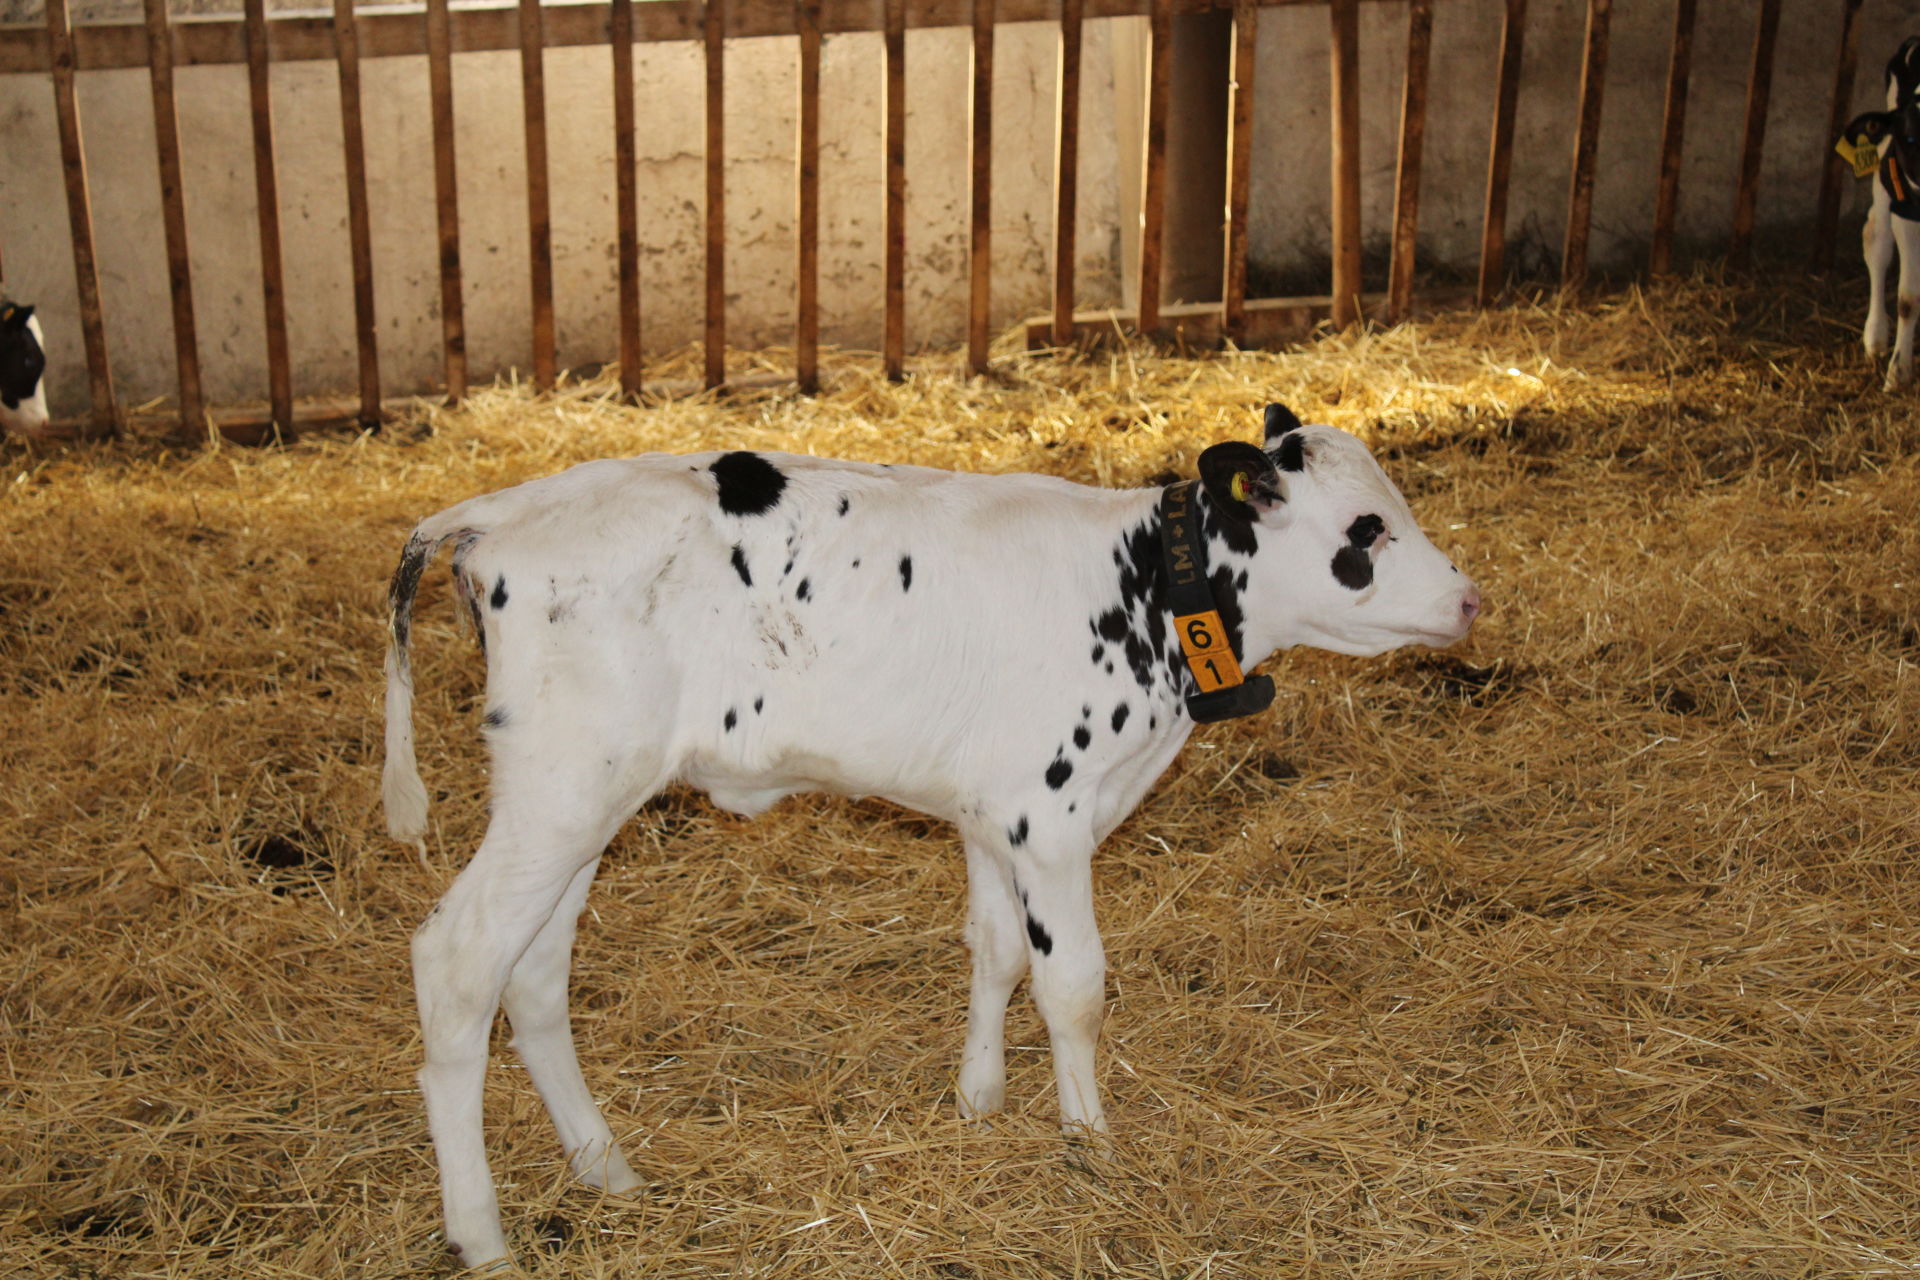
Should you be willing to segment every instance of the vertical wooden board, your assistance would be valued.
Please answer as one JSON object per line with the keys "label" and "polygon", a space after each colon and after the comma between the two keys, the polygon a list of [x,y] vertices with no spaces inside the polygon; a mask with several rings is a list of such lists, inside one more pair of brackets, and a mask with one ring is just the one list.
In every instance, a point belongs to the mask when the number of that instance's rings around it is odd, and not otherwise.
{"label": "vertical wooden board", "polygon": [[1780,11],[1780,0],[1760,0],[1749,80],[1741,153],[1741,162],[1728,255],[1729,264],[1737,268],[1746,266],[1751,257],[1751,244]]}
{"label": "vertical wooden board", "polygon": [[359,423],[370,430],[378,426],[381,419],[377,337],[367,172],[362,111],[358,34],[353,0],[334,0],[333,23],[342,119],[348,206],[348,217],[360,383]]}
{"label": "vertical wooden board", "polygon": [[518,10],[522,77],[529,231],[534,384],[537,391],[550,392],[556,383],[557,368],[553,283],[549,161],[544,86],[544,28],[541,0],[519,0]]}
{"label": "vertical wooden board", "polygon": [[1083,0],[1061,0],[1057,89],[1057,127],[1054,170],[1053,301],[1051,341],[1064,345],[1072,340],[1076,272],[1078,167],[1081,67],[1083,44]]}
{"label": "vertical wooden board", "polygon": [[1253,0],[1234,0],[1229,119],[1227,203],[1225,233],[1222,326],[1225,336],[1236,342],[1244,338],[1248,240],[1248,218],[1254,100],[1254,83],[1258,9]]}
{"label": "vertical wooden board", "polygon": [[904,280],[906,171],[905,164],[905,0],[885,0],[885,113],[884,310],[883,363],[886,377],[897,382],[904,376],[905,297]]}
{"label": "vertical wooden board", "polygon": [[1502,32],[1494,121],[1492,130],[1483,221],[1483,236],[1477,295],[1478,305],[1490,305],[1504,284],[1504,245],[1513,138],[1526,24],[1527,0],[1507,0]]}
{"label": "vertical wooden board", "polygon": [[292,398],[281,227],[270,96],[270,61],[264,0],[244,0],[257,211],[262,269],[264,322],[267,349],[271,424],[284,439],[293,433]]}
{"label": "vertical wooden board", "polygon": [[610,20],[615,138],[618,298],[618,337],[622,392],[629,399],[637,398],[643,389],[638,238],[636,105],[633,0],[612,0]]}
{"label": "vertical wooden board", "polygon": [[1332,145],[1332,321],[1336,327],[1346,327],[1360,319],[1359,297],[1361,292],[1359,59],[1358,0],[1329,0],[1333,140]]}
{"label": "vertical wooden board", "polygon": [[724,0],[705,0],[704,26],[706,219],[705,331],[704,335],[705,381],[708,388],[720,388],[725,383],[725,208],[724,41],[726,13]]}
{"label": "vertical wooden board", "polygon": [[1408,40],[1396,170],[1394,211],[1386,318],[1391,324],[1403,321],[1410,315],[1417,242],[1419,197],[1431,56],[1432,0],[1410,0],[1408,11]]}
{"label": "vertical wooden board", "polygon": [[448,403],[459,404],[467,392],[467,366],[457,180],[456,123],[452,75],[449,0],[427,0],[426,15],[430,97],[434,144],[435,187],[440,276],[440,305],[443,336],[443,367]]}
{"label": "vertical wooden board", "polygon": [[970,373],[983,374],[987,371],[990,330],[991,283],[991,233],[992,99],[994,33],[994,0],[973,0],[969,203],[970,211],[968,366]]}
{"label": "vertical wooden board", "polygon": [[[1816,218],[1816,237],[1811,262],[1816,271],[1826,271],[1833,266],[1840,193],[1850,173],[1845,163],[1830,145],[1822,150],[1823,160]],[[1829,144],[1837,138],[1851,116],[1851,105],[1857,60],[1858,22],[1861,0],[1841,0],[1842,20],[1827,138]]]}
{"label": "vertical wooden board", "polygon": [[1585,49],[1580,82],[1579,114],[1563,256],[1562,287],[1579,290],[1587,279],[1595,165],[1607,64],[1612,0],[1589,0]]}
{"label": "vertical wooden board", "polygon": [[205,408],[200,374],[183,181],[183,169],[174,86],[171,35],[166,0],[145,0],[144,9],[149,74],[154,110],[155,137],[176,356],[180,418],[183,431],[193,438],[205,428]]}
{"label": "vertical wooden board", "polygon": [[1146,335],[1158,331],[1160,324],[1166,167],[1167,115],[1169,108],[1171,68],[1171,0],[1151,0],[1146,123],[1145,127],[1138,299],[1136,318],[1138,331]]}
{"label": "vertical wooden board", "polygon": [[1657,276],[1671,272],[1673,239],[1676,219],[1697,0],[1676,0],[1669,71],[1665,94],[1662,135],[1649,266],[1650,273]]}
{"label": "vertical wooden board", "polygon": [[75,58],[67,0],[45,0],[45,11],[52,65],[52,85],[54,93],[75,270],[77,297],[88,369],[93,423],[101,433],[118,434],[122,422],[114,394],[99,287],[87,169],[75,84]]}
{"label": "vertical wooden board", "polygon": [[798,64],[796,330],[796,383],[804,393],[811,394],[818,390],[819,301],[820,111],[821,32],[819,0],[798,0],[799,51]]}

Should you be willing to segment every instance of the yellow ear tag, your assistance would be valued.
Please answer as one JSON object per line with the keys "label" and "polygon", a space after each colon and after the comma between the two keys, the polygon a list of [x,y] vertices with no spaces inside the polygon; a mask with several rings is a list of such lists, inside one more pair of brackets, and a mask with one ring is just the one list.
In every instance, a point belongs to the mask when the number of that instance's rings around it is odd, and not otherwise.
{"label": "yellow ear tag", "polygon": [[1835,143],[1835,151],[1850,163],[1855,178],[1864,178],[1872,175],[1879,165],[1880,157],[1877,145],[1863,140],[1857,143],[1847,138],[1842,138]]}
{"label": "yellow ear tag", "polygon": [[1234,472],[1229,487],[1230,494],[1236,501],[1245,502],[1249,500],[1248,482],[1246,473],[1240,472]]}
{"label": "yellow ear tag", "polygon": [[9,304],[4,309],[0,309],[0,323],[5,323],[11,321],[15,313],[15,308]]}

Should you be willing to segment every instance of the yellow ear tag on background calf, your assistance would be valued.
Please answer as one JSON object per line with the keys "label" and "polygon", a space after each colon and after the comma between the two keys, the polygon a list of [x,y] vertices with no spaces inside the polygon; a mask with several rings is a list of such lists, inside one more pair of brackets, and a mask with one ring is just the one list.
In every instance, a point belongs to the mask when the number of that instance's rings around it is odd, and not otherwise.
{"label": "yellow ear tag on background calf", "polygon": [[1835,151],[1850,163],[1855,177],[1860,178],[1871,176],[1879,165],[1880,157],[1877,145],[1863,141],[1857,143],[1850,139],[1843,138],[1835,143]]}

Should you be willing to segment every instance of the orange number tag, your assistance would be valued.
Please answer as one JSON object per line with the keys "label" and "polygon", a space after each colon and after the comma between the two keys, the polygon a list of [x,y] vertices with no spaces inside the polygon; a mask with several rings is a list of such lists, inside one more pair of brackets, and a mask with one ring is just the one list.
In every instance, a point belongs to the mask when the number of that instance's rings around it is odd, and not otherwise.
{"label": "orange number tag", "polygon": [[1184,653],[1201,691],[1208,692],[1243,683],[1243,674],[1227,640],[1226,630],[1217,611],[1209,611],[1175,617],[1175,625]]}

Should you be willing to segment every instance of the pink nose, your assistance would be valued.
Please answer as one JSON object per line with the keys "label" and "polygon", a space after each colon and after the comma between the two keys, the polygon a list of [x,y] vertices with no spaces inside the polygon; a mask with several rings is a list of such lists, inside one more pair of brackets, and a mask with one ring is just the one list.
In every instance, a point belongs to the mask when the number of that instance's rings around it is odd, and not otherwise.
{"label": "pink nose", "polygon": [[1481,608],[1481,597],[1477,588],[1470,588],[1461,601],[1461,609],[1464,620],[1470,624],[1477,616]]}

